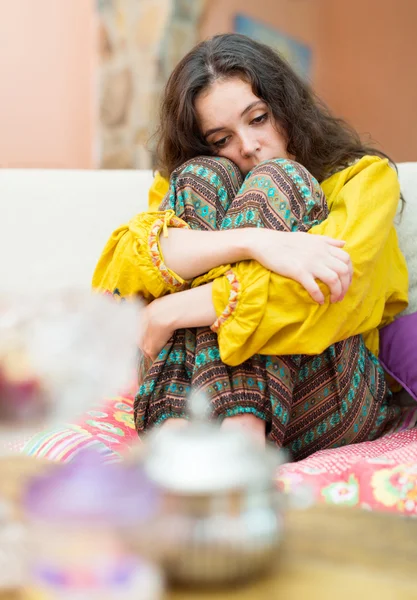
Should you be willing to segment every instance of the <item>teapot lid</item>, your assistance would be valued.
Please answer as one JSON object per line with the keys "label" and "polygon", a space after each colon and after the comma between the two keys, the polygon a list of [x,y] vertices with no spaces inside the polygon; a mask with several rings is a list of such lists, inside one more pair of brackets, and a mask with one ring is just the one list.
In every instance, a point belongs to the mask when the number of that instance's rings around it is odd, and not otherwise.
{"label": "teapot lid", "polygon": [[187,494],[205,494],[243,488],[254,485],[263,486],[271,483],[275,469],[280,463],[279,452],[268,447],[263,449],[247,434],[237,429],[224,430],[207,418],[207,401],[202,393],[194,393],[189,402],[191,415],[189,423],[183,428],[164,428],[152,432],[149,436],[144,466],[150,478],[160,486],[172,492]]}

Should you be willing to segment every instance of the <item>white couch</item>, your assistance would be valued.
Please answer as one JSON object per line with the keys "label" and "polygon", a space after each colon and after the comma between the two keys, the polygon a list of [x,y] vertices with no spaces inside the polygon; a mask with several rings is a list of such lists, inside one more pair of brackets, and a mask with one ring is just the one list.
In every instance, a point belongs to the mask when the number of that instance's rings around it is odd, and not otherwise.
{"label": "white couch", "polygon": [[120,224],[128,220],[136,213],[147,209],[147,191],[152,181],[152,173],[148,171],[82,171],[60,170],[0,170],[0,293],[40,288],[46,290],[64,286],[89,287],[93,270],[102,249],[111,232]]}
{"label": "white couch", "polygon": [[[84,288],[89,287],[94,266],[106,241],[112,230],[138,212],[146,210],[148,190],[152,180],[152,173],[148,171],[82,171],[60,170],[0,170],[0,293],[41,289],[45,291],[64,286]],[[400,242],[408,261],[411,281],[410,310],[417,311],[417,163],[404,163],[399,166],[401,186],[406,202],[405,209],[398,225]]]}

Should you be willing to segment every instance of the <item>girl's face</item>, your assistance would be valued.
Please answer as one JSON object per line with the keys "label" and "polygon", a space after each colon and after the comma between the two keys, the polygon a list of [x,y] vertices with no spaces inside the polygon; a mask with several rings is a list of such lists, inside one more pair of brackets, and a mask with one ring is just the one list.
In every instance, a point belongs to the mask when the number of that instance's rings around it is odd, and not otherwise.
{"label": "girl's face", "polygon": [[259,163],[265,160],[276,158],[295,158],[287,153],[287,141],[285,133],[277,126],[266,103],[254,94],[250,84],[237,77],[221,80],[217,80],[206,90],[197,97],[195,104],[199,125],[204,137],[217,155],[228,158],[238,166],[244,176]]}

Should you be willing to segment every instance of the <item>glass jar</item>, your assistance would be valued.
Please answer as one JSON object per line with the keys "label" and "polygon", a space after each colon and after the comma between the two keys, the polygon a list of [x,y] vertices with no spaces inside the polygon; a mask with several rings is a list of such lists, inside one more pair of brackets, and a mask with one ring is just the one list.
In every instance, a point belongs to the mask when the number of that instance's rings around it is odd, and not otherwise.
{"label": "glass jar", "polygon": [[47,598],[59,600],[158,600],[162,593],[162,579],[157,567],[134,553],[128,540],[139,535],[146,522],[154,515],[158,498],[155,489],[139,467],[129,466],[122,464],[104,464],[98,455],[84,454],[70,464],[61,466],[32,481],[26,493],[24,503],[30,534],[29,569],[31,585]]}

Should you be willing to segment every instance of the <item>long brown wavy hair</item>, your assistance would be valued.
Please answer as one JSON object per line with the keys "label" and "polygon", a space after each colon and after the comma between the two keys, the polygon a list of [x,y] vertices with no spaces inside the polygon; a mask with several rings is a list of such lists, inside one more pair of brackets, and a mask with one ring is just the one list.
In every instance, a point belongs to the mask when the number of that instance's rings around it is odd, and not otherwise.
{"label": "long brown wavy hair", "polygon": [[204,139],[199,127],[195,107],[195,99],[216,80],[237,76],[250,83],[254,94],[266,102],[275,120],[285,130],[288,140],[288,151],[321,182],[330,174],[347,166],[353,161],[367,154],[377,155],[388,158],[384,153],[364,143],[354,129],[341,119],[334,117],[312,90],[272,48],[239,34],[221,34],[200,43],[181,60],[172,73],[166,85],[161,104],[160,125],[157,134],[157,168],[163,176],[169,177],[173,170],[188,160],[199,155],[214,155],[213,149]]}

